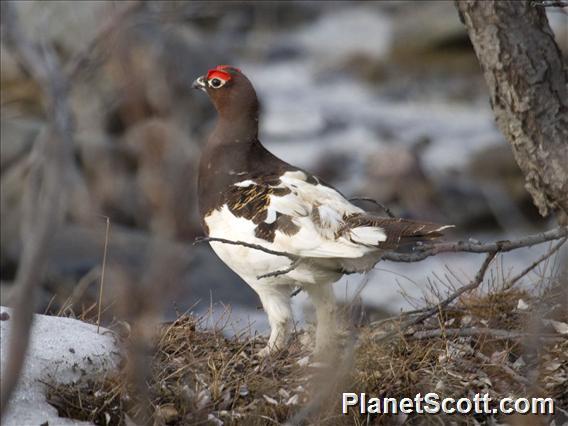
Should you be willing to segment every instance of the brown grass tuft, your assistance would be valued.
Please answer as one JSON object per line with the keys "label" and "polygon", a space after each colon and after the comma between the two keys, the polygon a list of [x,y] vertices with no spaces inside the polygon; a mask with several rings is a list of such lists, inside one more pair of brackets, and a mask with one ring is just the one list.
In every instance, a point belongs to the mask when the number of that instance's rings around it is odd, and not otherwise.
{"label": "brown grass tuft", "polygon": [[[145,401],[141,400],[127,380],[128,364],[118,375],[79,385],[49,386],[49,402],[59,410],[60,415],[101,424],[124,425],[144,407],[150,407],[154,417],[148,423],[159,425],[224,424],[281,424],[290,419],[308,424],[390,424],[401,421],[408,424],[474,424],[504,420],[488,416],[456,416],[417,414],[394,418],[388,413],[367,418],[352,410],[348,416],[341,416],[341,392],[364,392],[371,396],[401,398],[435,391],[442,397],[471,397],[475,393],[488,393],[492,398],[541,396],[554,398],[557,410],[568,410],[568,339],[554,328],[554,323],[568,323],[566,304],[566,287],[558,280],[551,279],[539,292],[528,292],[514,288],[493,286],[487,290],[464,295],[437,314],[405,330],[400,330],[400,325],[409,319],[408,315],[359,327],[357,345],[345,344],[345,352],[328,367],[305,361],[309,351],[301,342],[309,333],[298,332],[286,351],[271,359],[259,359],[255,353],[266,344],[265,338],[246,333],[228,339],[220,329],[205,328],[206,319],[183,314],[175,322],[162,326],[156,334],[152,354],[152,369]],[[387,342],[378,338],[392,330],[400,331]]]}

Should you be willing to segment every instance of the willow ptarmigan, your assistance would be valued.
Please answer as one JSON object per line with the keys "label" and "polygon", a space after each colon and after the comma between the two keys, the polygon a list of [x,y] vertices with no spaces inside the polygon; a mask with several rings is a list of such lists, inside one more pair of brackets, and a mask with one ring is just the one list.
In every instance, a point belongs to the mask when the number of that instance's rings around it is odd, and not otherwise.
{"label": "willow ptarmigan", "polygon": [[[446,226],[407,220],[381,217],[365,211],[349,202],[341,193],[307,172],[291,165],[273,155],[258,140],[259,106],[256,93],[251,83],[239,69],[229,66],[219,66],[195,80],[194,87],[207,93],[218,113],[218,120],[205,148],[200,162],[198,184],[199,209],[204,230],[207,236],[260,245],[275,251],[288,253],[298,257],[292,270],[290,258],[275,255],[241,245],[211,242],[211,247],[222,260],[256,291],[268,316],[271,332],[267,346],[260,353],[266,355],[285,346],[290,332],[291,322],[290,294],[294,288],[300,287],[308,293],[315,307],[317,323],[315,353],[325,352],[333,345],[336,328],[335,317],[335,301],[331,284],[347,273],[370,271],[385,251],[394,250],[400,245],[439,237]],[[266,277],[260,276],[290,268],[288,273]]]}

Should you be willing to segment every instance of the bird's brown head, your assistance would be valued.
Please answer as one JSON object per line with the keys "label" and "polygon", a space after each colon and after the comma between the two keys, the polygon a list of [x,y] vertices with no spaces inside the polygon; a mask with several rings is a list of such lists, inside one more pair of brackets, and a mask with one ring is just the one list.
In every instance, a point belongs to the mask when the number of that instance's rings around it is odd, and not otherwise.
{"label": "bird's brown head", "polygon": [[258,102],[256,93],[251,83],[246,76],[242,73],[240,69],[226,65],[220,65],[215,68],[210,70],[204,75],[197,78],[193,83],[193,87],[207,93],[219,114],[222,116],[229,118],[242,115],[258,115]]}

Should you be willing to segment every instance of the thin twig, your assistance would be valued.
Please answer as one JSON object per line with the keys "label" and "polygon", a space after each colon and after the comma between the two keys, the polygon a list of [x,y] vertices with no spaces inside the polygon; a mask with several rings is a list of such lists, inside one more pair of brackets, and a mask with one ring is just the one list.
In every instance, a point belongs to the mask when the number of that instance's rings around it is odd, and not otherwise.
{"label": "thin twig", "polygon": [[[286,274],[297,268],[301,260],[301,257],[290,253],[272,250],[257,244],[248,243],[240,241],[233,241],[221,238],[209,237],[201,237],[194,240],[194,245],[206,242],[217,242],[234,245],[239,245],[261,251],[270,254],[278,256],[286,257],[292,260],[291,264],[287,268],[270,272],[257,276],[257,279],[261,279],[270,277],[274,277]],[[291,297],[295,296],[294,292]]]}
{"label": "thin twig", "polygon": [[301,257],[287,252],[277,251],[269,249],[257,244],[243,242],[241,241],[234,241],[221,238],[211,237],[199,237],[194,240],[194,245],[195,245],[207,242],[217,242],[234,245],[238,245],[246,247],[265,252],[266,253],[278,256],[286,257],[294,261],[301,259]]}
{"label": "thin twig", "polygon": [[74,306],[80,299],[84,294],[87,289],[91,283],[96,281],[96,280],[100,275],[100,268],[97,266],[90,270],[87,274],[80,278],[76,285],[71,294],[65,301],[55,316],[63,316],[68,309],[72,310]]}
{"label": "thin twig", "polygon": [[99,334],[100,326],[103,293],[104,285],[104,281],[106,265],[108,248],[109,237],[110,225],[110,218],[107,216],[105,216],[106,223],[105,238],[104,246],[103,257],[101,268],[100,287],[99,291],[97,321],[97,334]]}
{"label": "thin twig", "polygon": [[566,242],[568,238],[564,238],[547,252],[539,258],[526,268],[513,278],[509,280],[507,280],[503,286],[503,289],[506,290],[510,288],[515,285],[518,281],[541,263],[549,258],[561,248]]}
{"label": "thin twig", "polygon": [[291,298],[294,297],[300,293],[303,289],[302,287],[297,287],[290,295]]}
{"label": "thin twig", "polygon": [[382,209],[390,218],[396,218],[396,217],[389,208],[372,198],[368,197],[355,197],[349,199],[350,202],[355,201],[365,201],[370,202],[376,205]]}
{"label": "thin twig", "polygon": [[299,263],[300,263],[300,259],[295,259],[297,260],[292,261],[290,265],[287,268],[263,274],[257,276],[257,279],[259,279],[278,276],[286,274],[296,269]]}
{"label": "thin twig", "polygon": [[492,252],[487,254],[485,259],[473,281],[468,284],[458,289],[445,299],[432,307],[424,308],[422,313],[415,318],[409,320],[400,326],[399,328],[379,337],[377,340],[380,341],[387,340],[401,332],[405,331],[406,329],[423,321],[441,311],[447,306],[464,293],[472,290],[478,287],[483,281],[486,272],[491,262],[498,252]]}
{"label": "thin twig", "polygon": [[496,363],[490,358],[479,351],[472,348],[468,346],[458,344],[454,342],[448,342],[450,346],[454,347],[465,352],[465,353],[470,355],[482,362],[500,369],[510,377],[516,381],[520,384],[524,386],[530,386],[531,384],[530,380],[520,375],[505,363]]}

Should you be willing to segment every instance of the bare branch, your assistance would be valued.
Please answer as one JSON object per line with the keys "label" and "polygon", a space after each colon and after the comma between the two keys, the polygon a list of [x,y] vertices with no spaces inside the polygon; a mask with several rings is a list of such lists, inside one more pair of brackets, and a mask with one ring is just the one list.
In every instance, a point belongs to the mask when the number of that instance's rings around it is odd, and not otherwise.
{"label": "bare branch", "polygon": [[[289,258],[292,262],[287,268],[270,272],[257,276],[257,279],[259,279],[284,275],[296,269],[301,260],[301,257],[290,253],[271,250],[257,244],[248,243],[240,241],[233,241],[225,239],[212,237],[201,237],[194,240],[194,245],[206,242],[217,242],[234,245],[239,245],[261,251],[270,254]],[[291,297],[297,295],[293,293]]]}
{"label": "bare branch", "polygon": [[563,226],[541,233],[531,235],[515,240],[506,240],[489,243],[482,243],[470,241],[448,242],[442,242],[422,245],[415,247],[416,252],[411,254],[401,253],[386,253],[381,259],[399,262],[413,262],[420,261],[428,257],[445,252],[462,252],[477,253],[506,252],[523,247],[529,247],[537,244],[568,237],[568,227],[564,226]]}
{"label": "bare branch", "polygon": [[22,227],[22,240],[23,244],[21,260],[16,276],[14,312],[11,328],[5,369],[2,373],[1,398],[1,413],[4,413],[21,371],[29,341],[29,335],[35,308],[35,287],[41,280],[46,263],[49,246],[63,216],[65,189],[65,174],[69,167],[72,149],[72,136],[71,113],[68,103],[68,83],[64,77],[56,54],[46,46],[38,47],[31,43],[22,32],[12,2],[2,2],[1,7],[2,29],[2,41],[26,70],[38,81],[45,93],[50,125],[48,131],[39,137],[32,153],[32,167],[24,196]]}
{"label": "bare branch", "polygon": [[[384,255],[382,259],[401,262],[413,262],[422,260],[430,256],[443,252],[462,252],[481,253],[486,252],[493,253],[510,251],[514,249],[533,245],[560,238],[564,238],[564,242],[568,233],[568,227],[560,227],[550,231],[525,237],[518,240],[511,241],[507,240],[484,244],[476,242],[435,243],[416,247],[419,252],[410,254],[396,253],[388,253]],[[195,245],[207,242],[217,242],[234,245],[238,245],[261,251],[270,254],[289,258],[293,261],[288,268],[271,272],[257,276],[258,279],[273,277],[286,274],[297,268],[303,257],[286,252],[272,250],[257,244],[249,243],[241,241],[234,241],[221,238],[211,237],[201,237],[195,239],[194,244]],[[539,260],[526,271],[525,274],[546,259],[544,258]],[[291,293],[291,298],[300,293],[302,289],[298,288]],[[546,258],[550,257],[553,253],[549,253]],[[559,249],[563,242],[561,243],[555,251]]]}
{"label": "bare branch", "polygon": [[441,329],[423,330],[417,331],[408,336],[408,338],[420,340],[441,337],[463,337],[486,336],[496,339],[503,340],[510,340],[528,337],[537,337],[538,339],[549,340],[565,339],[563,337],[555,336],[546,336],[544,335],[527,333],[519,331],[504,330],[500,329],[480,328],[471,327],[473,328],[451,329]]}
{"label": "bare branch", "polygon": [[265,252],[266,253],[278,256],[286,257],[294,261],[301,259],[301,257],[287,252],[277,251],[269,249],[257,244],[248,243],[240,241],[234,241],[221,238],[211,237],[202,237],[194,239],[194,245],[195,245],[207,242],[217,242],[234,245],[238,245],[246,247]]}
{"label": "bare branch", "polygon": [[568,238],[565,238],[555,245],[546,253],[539,258],[513,278],[509,280],[504,284],[503,289],[508,289],[515,285],[518,281],[532,270],[538,266],[539,264],[548,259],[560,249],[566,242]]}
{"label": "bare branch", "polygon": [[491,262],[497,254],[497,250],[488,254],[475,277],[470,283],[458,289],[445,299],[432,307],[429,307],[417,312],[423,312],[415,318],[409,320],[403,324],[401,324],[399,328],[379,337],[378,341],[388,340],[400,332],[405,330],[412,326],[417,324],[441,311],[464,293],[472,290],[478,287],[483,281],[486,272]]}
{"label": "bare branch", "polygon": [[[559,227],[552,230],[524,237],[517,240],[506,240],[489,243],[469,242],[462,241],[454,242],[446,242],[427,244],[415,247],[416,252],[411,254],[390,252],[383,255],[382,259],[398,262],[416,262],[439,253],[450,252],[486,253],[495,252],[505,252],[524,247],[528,247],[550,241],[568,237],[568,227]],[[195,245],[207,242],[217,242],[234,245],[239,245],[261,251],[278,256],[286,257],[294,261],[302,259],[302,257],[291,253],[273,250],[264,247],[260,245],[239,241],[234,241],[221,238],[211,237],[200,237],[195,239],[194,244]],[[279,273],[276,270],[273,274],[279,275],[286,272]]]}
{"label": "bare branch", "polygon": [[267,278],[269,277],[273,277],[286,274],[296,269],[301,260],[297,259],[293,261],[292,261],[289,267],[282,270],[278,270],[273,272],[271,272],[257,276],[257,279]]}

